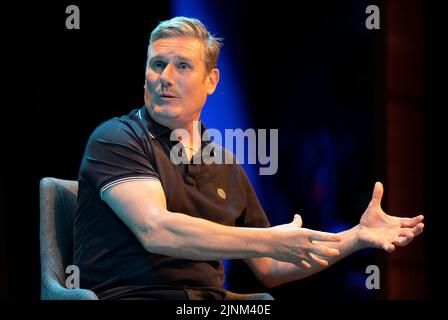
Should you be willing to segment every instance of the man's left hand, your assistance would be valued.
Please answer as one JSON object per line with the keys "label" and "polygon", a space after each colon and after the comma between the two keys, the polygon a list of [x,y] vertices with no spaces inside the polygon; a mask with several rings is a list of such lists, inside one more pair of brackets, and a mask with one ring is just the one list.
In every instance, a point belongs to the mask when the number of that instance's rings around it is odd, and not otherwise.
{"label": "man's left hand", "polygon": [[417,236],[423,232],[424,224],[422,223],[424,216],[420,215],[412,218],[406,218],[391,216],[385,213],[381,207],[381,201],[383,194],[383,187],[380,182],[376,182],[374,188],[373,195],[368,207],[362,216],[360,220],[358,236],[358,243],[361,248],[382,248],[389,252],[393,252],[396,246],[406,246]]}

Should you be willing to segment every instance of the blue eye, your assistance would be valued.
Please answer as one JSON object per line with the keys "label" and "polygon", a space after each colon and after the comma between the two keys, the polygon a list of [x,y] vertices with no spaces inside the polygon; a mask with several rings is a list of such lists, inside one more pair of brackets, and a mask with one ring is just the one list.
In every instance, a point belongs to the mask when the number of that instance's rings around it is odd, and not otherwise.
{"label": "blue eye", "polygon": [[163,63],[160,61],[155,61],[153,64],[153,68],[158,69],[164,68],[163,67]]}
{"label": "blue eye", "polygon": [[184,70],[188,69],[189,67],[189,65],[185,63],[180,63],[178,66],[179,69]]}

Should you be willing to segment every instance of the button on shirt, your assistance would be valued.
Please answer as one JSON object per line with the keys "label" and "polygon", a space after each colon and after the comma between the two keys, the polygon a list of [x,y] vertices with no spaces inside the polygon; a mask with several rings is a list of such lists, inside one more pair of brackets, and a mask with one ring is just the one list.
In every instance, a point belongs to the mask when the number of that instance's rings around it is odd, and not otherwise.
{"label": "button on shirt", "polygon": [[[219,261],[200,261],[184,259],[149,253],[141,244],[131,231],[101,198],[103,192],[117,184],[127,181],[154,179],[159,180],[164,191],[168,210],[212,221],[223,225],[247,227],[270,227],[269,222],[243,169],[240,164],[198,163],[174,164],[170,158],[170,150],[180,142],[169,140],[172,130],[159,124],[151,118],[145,106],[121,117],[108,120],[95,129],[88,141],[82,161],[79,174],[78,209],[75,217],[74,232],[74,262],[80,269],[80,287],[95,291],[101,297],[118,297],[134,290],[167,288],[204,287],[222,287],[224,280],[223,264]],[[212,151],[208,156],[229,155],[229,152],[212,142],[202,142],[202,148],[209,146]],[[205,127],[201,124],[201,131],[205,132]]]}

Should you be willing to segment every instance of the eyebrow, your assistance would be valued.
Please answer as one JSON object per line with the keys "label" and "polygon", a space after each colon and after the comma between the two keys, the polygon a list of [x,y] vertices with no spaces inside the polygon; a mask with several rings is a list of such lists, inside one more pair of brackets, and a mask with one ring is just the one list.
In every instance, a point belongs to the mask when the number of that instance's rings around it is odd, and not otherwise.
{"label": "eyebrow", "polygon": [[[192,59],[182,55],[175,55],[174,57],[177,59],[188,62],[192,64]],[[151,62],[158,59],[165,59],[165,57],[161,55],[158,54],[150,58],[150,60]]]}

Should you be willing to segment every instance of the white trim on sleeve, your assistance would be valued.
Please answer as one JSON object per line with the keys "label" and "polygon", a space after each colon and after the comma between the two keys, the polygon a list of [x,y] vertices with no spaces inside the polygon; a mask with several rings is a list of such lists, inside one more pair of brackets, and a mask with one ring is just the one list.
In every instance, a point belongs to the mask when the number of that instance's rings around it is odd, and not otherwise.
{"label": "white trim on sleeve", "polygon": [[159,179],[155,177],[143,176],[137,176],[135,177],[129,177],[118,179],[108,183],[101,188],[100,191],[100,198],[103,200],[102,196],[103,192],[110,188],[111,187],[118,184],[129,181],[151,180],[159,180]]}

